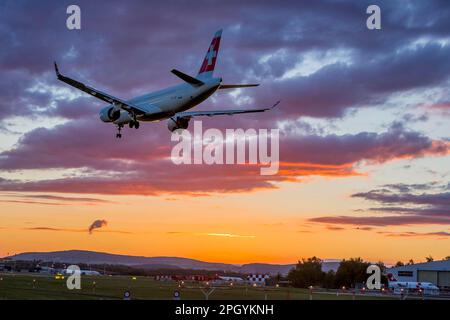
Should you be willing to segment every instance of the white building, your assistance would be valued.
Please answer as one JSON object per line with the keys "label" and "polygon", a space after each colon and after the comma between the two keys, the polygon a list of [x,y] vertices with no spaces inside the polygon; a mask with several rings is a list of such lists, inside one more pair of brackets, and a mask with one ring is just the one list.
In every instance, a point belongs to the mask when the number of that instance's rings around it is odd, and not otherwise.
{"label": "white building", "polygon": [[390,268],[385,271],[387,275],[391,274],[397,281],[402,282],[429,282],[441,288],[450,288],[450,260],[444,260],[440,261],[436,261],[424,263],[421,263]]}

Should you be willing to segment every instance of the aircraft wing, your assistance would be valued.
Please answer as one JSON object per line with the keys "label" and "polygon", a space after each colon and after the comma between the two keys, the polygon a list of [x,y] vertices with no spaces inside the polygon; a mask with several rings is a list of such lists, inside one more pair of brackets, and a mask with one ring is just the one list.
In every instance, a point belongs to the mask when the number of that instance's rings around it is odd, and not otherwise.
{"label": "aircraft wing", "polygon": [[101,100],[114,105],[118,107],[131,113],[139,114],[143,114],[148,111],[131,103],[103,92],[70,78],[65,76],[60,73],[57,65],[55,61],[55,71],[58,79],[72,86],[93,96]]}
{"label": "aircraft wing", "polygon": [[277,101],[275,104],[270,107],[255,109],[225,110],[203,111],[196,111],[180,112],[175,114],[176,117],[185,117],[206,116],[210,116],[208,117],[219,115],[229,115],[240,114],[249,113],[264,112],[272,109],[276,107],[280,102],[281,101]]}

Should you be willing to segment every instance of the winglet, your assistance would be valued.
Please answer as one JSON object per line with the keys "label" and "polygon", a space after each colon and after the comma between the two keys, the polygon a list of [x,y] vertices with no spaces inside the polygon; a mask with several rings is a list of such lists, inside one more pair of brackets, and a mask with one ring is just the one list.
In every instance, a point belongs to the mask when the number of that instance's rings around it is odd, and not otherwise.
{"label": "winglet", "polygon": [[57,76],[59,77],[61,74],[60,74],[58,66],[56,62],[54,62],[55,71]]}

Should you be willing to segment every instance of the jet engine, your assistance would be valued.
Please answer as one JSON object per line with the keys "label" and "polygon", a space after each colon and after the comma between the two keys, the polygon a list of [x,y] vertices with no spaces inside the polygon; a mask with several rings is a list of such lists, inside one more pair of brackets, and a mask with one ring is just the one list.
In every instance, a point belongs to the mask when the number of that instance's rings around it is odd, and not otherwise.
{"label": "jet engine", "polygon": [[187,129],[189,124],[190,117],[177,117],[175,118],[170,118],[167,125],[169,130],[172,132],[178,129]]}
{"label": "jet engine", "polygon": [[107,107],[109,108],[104,108],[100,113],[100,119],[104,122],[113,122],[120,118],[121,115],[120,108],[112,107]]}

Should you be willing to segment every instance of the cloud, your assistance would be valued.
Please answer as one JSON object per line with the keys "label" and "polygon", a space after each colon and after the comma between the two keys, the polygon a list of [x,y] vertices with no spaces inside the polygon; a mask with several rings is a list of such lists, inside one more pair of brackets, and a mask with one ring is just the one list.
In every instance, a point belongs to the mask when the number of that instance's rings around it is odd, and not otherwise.
{"label": "cloud", "polygon": [[[121,194],[156,195],[165,193],[198,195],[214,192],[236,192],[275,188],[276,182],[291,181],[298,181],[299,177],[316,175],[334,177],[347,177],[361,174],[355,169],[361,162],[380,163],[401,158],[411,158],[447,154],[449,147],[448,143],[434,141],[417,132],[408,130],[398,124],[392,126],[382,133],[364,132],[353,135],[282,135],[280,143],[280,170],[276,176],[259,176],[259,166],[245,165],[231,166],[185,165],[175,166],[169,159],[171,146],[169,132],[162,126],[158,125],[154,128],[143,128],[142,134],[135,134],[125,141],[115,141],[108,131],[97,127],[94,120],[84,120],[79,122],[70,122],[51,129],[37,129],[25,135],[14,149],[0,153],[0,166],[5,170],[15,171],[29,169],[81,169],[87,174],[60,179],[25,181],[0,180],[0,190],[5,191],[59,192],[70,193]],[[34,154],[40,154],[39,161],[34,160]],[[180,179],[190,184],[179,184]],[[120,172],[120,176],[109,174]],[[153,134],[145,134],[147,129]]]}
{"label": "cloud", "polygon": [[37,231],[45,231],[62,232],[85,232],[85,230],[79,229],[71,229],[63,228],[45,227],[27,227],[29,228],[24,228],[24,230]]}
{"label": "cloud", "polygon": [[106,220],[96,220],[90,225],[88,230],[91,235],[92,233],[95,229],[99,229],[107,225],[108,224]]}
{"label": "cloud", "polygon": [[388,192],[383,191],[385,190],[373,190],[368,192],[360,193],[353,194],[352,197],[358,198],[362,198],[366,200],[372,201],[385,204],[405,204],[424,205],[441,206],[446,207],[450,207],[450,192],[446,192],[433,194],[428,193],[416,194],[407,193],[399,194]]}
{"label": "cloud", "polygon": [[24,204],[41,205],[60,206],[65,204],[59,203],[55,203],[38,201],[20,200],[0,200],[0,203],[9,203]]}
{"label": "cloud", "polygon": [[[57,206],[78,204],[87,205],[96,205],[100,204],[113,203],[113,202],[101,199],[96,198],[84,197],[70,197],[42,194],[5,194],[0,196],[7,198],[0,200],[1,203],[16,203],[29,204],[44,205]],[[49,200],[47,201],[37,201],[33,199],[44,200]],[[21,200],[13,200],[18,197]],[[7,199],[12,197],[13,199]]]}
{"label": "cloud", "polygon": [[310,222],[314,222],[331,224],[350,225],[371,226],[384,227],[382,226],[405,225],[430,225],[434,224],[439,225],[450,225],[450,217],[431,217],[420,215],[396,215],[394,216],[329,216],[313,218],[309,219]]}
{"label": "cloud", "polygon": [[[408,8],[391,1],[379,1],[383,9],[383,29],[390,32],[369,32],[362,18],[369,2],[287,1],[275,9],[269,3],[252,1],[244,6],[238,1],[208,2],[162,2],[149,6],[142,2],[124,3],[111,0],[108,5],[80,0],[83,16],[83,28],[90,32],[68,33],[65,27],[65,4],[47,0],[34,3],[13,2],[2,6],[0,24],[5,36],[1,38],[0,121],[19,115],[32,119],[38,116],[62,118],[68,122],[49,129],[39,128],[24,134],[13,148],[0,153],[0,168],[15,172],[31,169],[78,169],[84,173],[64,178],[33,181],[0,180],[0,191],[158,195],[163,193],[196,195],[214,192],[239,192],[276,188],[279,182],[295,182],[306,176],[348,177],[360,174],[356,168],[363,162],[382,163],[397,159],[447,155],[450,142],[432,139],[397,122],[384,132],[363,132],[345,135],[287,134],[282,136],[280,174],[270,177],[261,177],[257,166],[174,166],[167,158],[170,153],[170,137],[164,123],[141,126],[140,130],[127,130],[123,141],[114,140],[113,126],[99,122],[98,111],[103,103],[57,81],[52,66],[53,58],[60,62],[61,71],[99,89],[125,99],[178,82],[168,71],[175,67],[195,75],[212,35],[219,26],[224,28],[223,41],[216,72],[228,82],[262,81],[262,86],[239,94],[218,93],[204,108],[265,106],[281,97],[283,101],[281,107],[267,114],[209,120],[208,125],[220,128],[275,127],[283,120],[293,121],[305,115],[325,119],[341,117],[358,108],[382,105],[391,95],[415,89],[431,88],[445,84],[450,73],[450,47],[441,40],[448,36],[450,9],[439,0],[410,4]],[[287,73],[311,62],[315,69],[286,77]],[[40,21],[46,17],[38,29],[30,27],[30,21]]]}
{"label": "cloud", "polygon": [[[32,231],[40,231],[59,232],[68,232],[81,233],[85,233],[87,229],[79,229],[63,228],[49,227],[40,226],[36,227],[31,227],[23,228],[23,230]],[[133,234],[135,233],[127,231],[119,230],[99,230],[95,232],[97,232],[121,234]],[[90,233],[92,233],[91,230]]]}
{"label": "cloud", "polygon": [[356,227],[357,230],[368,231],[370,231],[374,229],[371,227]]}
{"label": "cloud", "polygon": [[329,230],[334,231],[338,231],[345,230],[345,228],[344,227],[334,226],[326,226],[326,229]]}
{"label": "cloud", "polygon": [[450,233],[448,232],[443,231],[437,232],[386,232],[380,231],[376,233],[385,235],[389,237],[430,237],[445,238],[450,237]]}
{"label": "cloud", "polygon": [[[437,184],[435,181],[428,184],[405,184],[385,185],[384,188],[353,194],[352,198],[361,198],[384,206],[374,207],[365,211],[372,214],[376,212],[383,215],[355,216],[330,216],[318,217],[310,219],[311,222],[344,225],[349,225],[368,226],[411,225],[450,225],[450,193],[446,191],[446,184]],[[423,193],[424,189],[427,193]]]}
{"label": "cloud", "polygon": [[[3,6],[0,26],[6,36],[0,39],[0,45],[3,49],[0,61],[2,74],[0,118],[16,115],[47,112],[51,115],[77,119],[91,115],[93,111],[88,106],[94,104],[95,98],[75,97],[69,103],[60,97],[69,94],[61,91],[64,86],[56,81],[52,69],[53,57],[61,62],[62,70],[100,89],[125,99],[175,82],[168,70],[175,66],[192,74],[197,70],[212,35],[219,26],[225,28],[218,69],[224,78],[234,82],[239,79],[264,80],[264,89],[260,88],[248,93],[256,102],[265,104],[276,96],[284,98],[284,106],[280,114],[282,118],[306,115],[318,117],[340,117],[353,107],[362,107],[385,100],[392,93],[436,85],[448,78],[450,63],[448,58],[450,47],[440,40],[448,36],[447,7],[439,0],[410,4],[407,11],[401,4],[381,0],[379,4],[383,9],[383,29],[389,32],[370,32],[364,24],[365,11],[370,2],[360,1],[354,3],[319,1],[312,2],[286,1],[275,9],[271,4],[252,1],[244,6],[238,1],[213,2],[200,1],[193,5],[182,2],[158,3],[149,7],[143,2],[123,4],[119,1],[110,1],[109,6],[82,0],[78,3],[84,14],[83,25],[89,32],[68,33],[65,27],[65,4],[45,0],[38,4],[16,2]],[[284,79],[283,75],[305,62],[307,56],[318,68],[310,75]],[[38,21],[44,15],[46,20],[37,31],[27,21]],[[340,51],[345,53],[342,58],[326,63],[328,56],[339,56]],[[43,83],[51,89],[28,90]],[[28,12],[26,21],[22,20],[24,11]],[[218,103],[228,100],[219,98]]]}
{"label": "cloud", "polygon": [[243,235],[231,233],[206,233],[190,232],[170,231],[165,233],[167,234],[172,235],[186,235],[205,236],[215,237],[234,238],[254,238],[257,236],[251,235]]}
{"label": "cloud", "polygon": [[236,238],[254,238],[257,236],[251,235],[243,235],[228,233],[206,233],[205,235],[209,236],[218,237]]}

